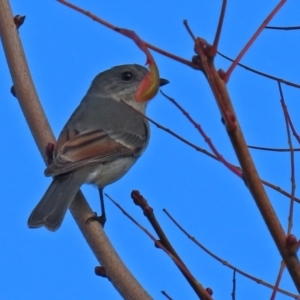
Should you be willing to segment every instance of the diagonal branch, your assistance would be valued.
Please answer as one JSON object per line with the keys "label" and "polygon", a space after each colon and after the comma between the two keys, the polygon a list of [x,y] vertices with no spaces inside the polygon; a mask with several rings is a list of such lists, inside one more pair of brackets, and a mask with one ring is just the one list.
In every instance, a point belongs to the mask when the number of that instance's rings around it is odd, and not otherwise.
{"label": "diagonal branch", "polygon": [[[264,77],[268,78],[277,82],[281,82],[282,83],[296,88],[300,88],[300,84],[295,83],[269,74],[265,73],[250,67],[241,63],[238,63],[237,65],[249,71],[257,74]],[[218,51],[217,53],[222,57],[232,62],[235,60]]]}
{"label": "diagonal branch", "polygon": [[[153,124],[158,128],[166,132],[182,142],[187,145],[191,147],[197,151],[202,153],[220,162],[221,162],[219,158],[219,157],[212,153],[211,153],[204,149],[190,142],[170,129],[163,126],[144,114],[130,106],[129,107],[149,121],[149,122]],[[265,185],[277,191],[285,196],[289,198],[291,197],[291,194],[280,188],[280,187],[273,184],[264,180],[265,179],[261,179],[261,182]],[[232,167],[234,169],[239,169],[241,168],[230,163],[229,163]],[[294,201],[300,203],[300,199],[296,197],[294,197]],[[235,172],[235,174],[241,178],[242,178],[241,173],[239,172]],[[126,105],[129,105],[124,101],[122,102]]]}
{"label": "diagonal branch", "polygon": [[224,81],[227,82],[232,72],[236,66],[240,61],[244,55],[248,50],[254,42],[256,39],[264,29],[265,27],[275,15],[281,8],[286,2],[288,0],[280,0],[280,1],[276,7],[273,10],[267,17],[263,22],[261,25],[247,43],[241,51],[227,71],[225,77],[224,76]]}
{"label": "diagonal branch", "polygon": [[[127,35],[121,32],[120,32],[119,28],[100,18],[94,14],[79,7],[67,1],[63,0],[56,0],[59,2],[87,16],[93,20],[105,26],[122,34],[126,36]],[[148,48],[170,58],[197,69],[198,67],[190,61],[175,55],[157,47],[145,41],[143,41]]]}
{"label": "diagonal branch", "polygon": [[[196,279],[189,270],[177,254],[178,253],[174,253],[175,250],[173,248],[169,243],[165,244],[166,240],[166,237],[162,242],[160,239],[156,239],[149,231],[138,222],[129,214],[125,211],[121,205],[117,203],[114,199],[107,194],[104,195],[109,198],[122,212],[127,218],[128,218],[140,229],[154,242],[155,247],[164,251],[173,261],[180,270],[185,276],[187,278],[189,278],[189,282],[193,282],[194,284],[192,285],[197,286],[197,289],[194,289],[195,292],[199,298],[199,299],[204,300],[212,300],[212,298],[208,292]],[[171,247],[172,249],[169,248]]]}
{"label": "diagonal branch", "polygon": [[[257,283],[267,287],[273,290],[274,286],[267,282],[259,278],[249,274],[234,265],[230,264],[227,260],[225,260],[218,256],[200,242],[185,229],[183,227],[166,209],[163,209],[163,211],[170,219],[179,229],[185,235],[201,249],[212,258],[221,263],[225,266],[231,269],[235,272]],[[294,294],[282,289],[278,289],[278,293],[279,292],[295,299],[300,299],[299,295]]]}
{"label": "diagonal branch", "polygon": [[[50,142],[54,142],[54,137],[46,117],[39,101],[30,73],[16,27],[13,21],[13,17],[8,0],[0,0],[0,34],[13,82],[16,94],[23,112],[36,143],[45,161],[46,161],[45,146]],[[103,231],[101,226],[96,222],[91,222],[87,225],[85,220],[94,215],[93,212],[84,198],[81,192],[79,192],[71,205],[70,210],[82,233],[99,262],[104,266],[109,277],[112,283],[122,296],[127,299],[151,299],[147,292],[143,289],[120,259]]]}
{"label": "diagonal branch", "polygon": [[286,235],[267,195],[263,187],[254,163],[250,154],[242,131],[237,118],[224,81],[221,75],[217,72],[213,63],[213,59],[207,55],[207,50],[210,46],[203,39],[197,38],[195,48],[202,65],[204,74],[205,74],[213,92],[225,123],[227,132],[240,163],[243,173],[243,177],[261,213],[283,259],[299,292],[300,290],[300,264],[296,252],[293,253],[289,252],[286,246]]}

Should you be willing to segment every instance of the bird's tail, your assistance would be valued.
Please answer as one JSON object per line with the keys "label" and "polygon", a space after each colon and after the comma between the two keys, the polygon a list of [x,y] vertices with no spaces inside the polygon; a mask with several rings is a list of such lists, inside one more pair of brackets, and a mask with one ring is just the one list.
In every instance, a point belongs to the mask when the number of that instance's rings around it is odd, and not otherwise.
{"label": "bird's tail", "polygon": [[84,180],[80,174],[80,172],[73,172],[66,175],[62,175],[55,177],[43,197],[34,209],[29,217],[28,222],[28,226],[31,228],[35,228],[45,226],[48,230],[52,231],[56,231],[60,226],[63,220],[65,215],[73,200]]}

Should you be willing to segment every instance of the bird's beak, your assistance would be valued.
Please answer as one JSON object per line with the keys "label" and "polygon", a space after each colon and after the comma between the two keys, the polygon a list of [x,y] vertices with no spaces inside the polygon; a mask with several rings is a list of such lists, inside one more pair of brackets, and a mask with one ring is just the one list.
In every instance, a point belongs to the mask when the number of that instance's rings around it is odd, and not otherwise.
{"label": "bird's beak", "polygon": [[161,78],[160,77],[160,81],[159,85],[162,86],[163,86],[169,83],[169,81],[165,79]]}

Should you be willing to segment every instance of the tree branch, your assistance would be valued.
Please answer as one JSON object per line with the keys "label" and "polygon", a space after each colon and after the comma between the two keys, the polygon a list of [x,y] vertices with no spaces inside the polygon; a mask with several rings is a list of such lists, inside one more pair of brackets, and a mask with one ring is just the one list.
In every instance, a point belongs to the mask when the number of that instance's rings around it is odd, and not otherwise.
{"label": "tree branch", "polygon": [[[45,146],[50,142],[54,142],[55,139],[47,119],[38,98],[28,67],[17,29],[13,21],[13,17],[8,0],[0,0],[0,34],[4,50],[18,100],[32,134],[42,156],[46,162]],[[70,210],[82,233],[98,260],[105,269],[107,275],[114,286],[124,299],[151,299],[147,292],[143,289],[120,259],[103,231],[101,226],[96,222],[90,222],[86,225],[86,220],[94,214],[86,201],[81,192],[79,192],[71,205]]]}

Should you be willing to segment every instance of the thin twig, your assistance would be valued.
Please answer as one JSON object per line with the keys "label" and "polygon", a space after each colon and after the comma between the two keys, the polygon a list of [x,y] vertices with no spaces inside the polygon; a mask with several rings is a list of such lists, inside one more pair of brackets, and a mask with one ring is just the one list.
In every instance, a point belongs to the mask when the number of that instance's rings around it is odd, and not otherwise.
{"label": "thin twig", "polygon": [[[250,279],[255,282],[259,284],[261,284],[271,289],[274,289],[274,286],[264,281],[245,272],[231,264],[225,260],[222,259],[203,245],[194,237],[187,232],[175,219],[166,209],[163,209],[163,210],[173,223],[191,240],[198,246],[207,254],[227,267],[235,271],[245,277]],[[292,297],[296,299],[300,299],[300,296],[289,292],[282,289],[278,289],[279,292],[288,296]]]}
{"label": "thin twig", "polygon": [[233,274],[233,280],[232,278],[233,284],[232,291],[231,296],[232,294],[232,300],[235,300],[236,299],[235,295],[236,297],[236,269],[234,269]]}
{"label": "thin twig", "polygon": [[266,26],[272,19],[281,8],[286,2],[286,0],[280,0],[280,1],[276,7],[273,10],[262,23],[258,29],[257,30],[244,47],[240,53],[236,58],[232,64],[227,71],[225,77],[224,76],[224,81],[227,82],[228,81],[231,74],[235,67],[240,61],[244,55],[248,50]]}
{"label": "thin twig", "polygon": [[[113,30],[118,31],[119,27],[115,26],[104,20],[95,15],[90,12],[83,9],[67,1],[63,0],[56,0],[59,2],[87,16],[93,20]],[[198,67],[190,61],[175,55],[157,47],[145,41],[144,42],[147,47],[165,56],[175,60],[191,67],[197,69]]]}
{"label": "thin twig", "polygon": [[[257,74],[275,81],[278,82],[278,81],[284,84],[295,87],[296,88],[300,88],[300,84],[294,83],[293,82],[282,79],[257,70],[245,65],[241,63],[238,63],[238,67],[239,66],[249,71]],[[233,62],[235,60],[225,55],[218,51],[217,53],[224,58],[228,60]]]}
{"label": "thin twig", "polygon": [[161,292],[168,300],[172,300],[172,299],[165,291],[161,291]]}
{"label": "thin twig", "polygon": [[264,28],[268,29],[283,30],[299,30],[300,28],[300,26],[267,26]]}
{"label": "thin twig", "polygon": [[223,0],[222,2],[222,6],[220,15],[218,23],[217,29],[214,40],[212,46],[209,51],[208,55],[211,57],[213,57],[216,55],[218,47],[219,41],[220,38],[223,25],[225,13],[226,12],[227,0]]}
{"label": "thin twig", "polygon": [[285,269],[285,264],[282,260],[281,262],[279,272],[278,272],[275,284],[271,295],[270,300],[275,300],[277,293],[280,289],[279,288],[280,282],[282,278],[283,273]]}
{"label": "thin twig", "polygon": [[[279,152],[290,152],[291,150],[292,149],[282,148],[276,148],[264,147],[254,146],[248,145],[248,148],[260,150],[270,151]],[[297,152],[295,151],[300,151],[300,148],[292,148],[294,149],[291,151]]]}
{"label": "thin twig", "polygon": [[297,132],[294,126],[288,111],[286,107],[286,106],[283,107],[287,120],[289,125],[291,129],[294,136],[298,142],[299,144],[300,142],[300,137]]}
{"label": "thin twig", "polygon": [[[173,136],[182,142],[191,147],[197,151],[202,153],[218,161],[220,161],[217,156],[198,146],[185,139],[173,131],[157,122],[127,104],[127,103],[123,101],[124,104],[127,105],[137,113],[144,117],[146,119],[151,123],[153,124],[158,128],[164,131]],[[275,190],[285,196],[289,198],[292,196],[287,192],[279,187],[263,179],[260,179],[262,183],[270,188]],[[294,200],[299,203],[300,203],[300,199],[299,198],[295,198]],[[241,168],[237,166],[236,166],[232,164],[233,168]]]}
{"label": "thin twig", "polygon": [[176,106],[198,131],[201,135],[219,161],[223,163],[226,167],[239,177],[242,177],[242,174],[241,169],[236,167],[227,161],[219,152],[216,148],[211,140],[206,134],[205,132],[200,125],[200,124],[195,121],[191,116],[175,99],[170,97],[167,95],[162,91],[160,91],[163,96]]}
{"label": "thin twig", "polygon": [[[134,201],[135,204],[141,208],[144,214],[157,234],[160,241],[167,250],[186,268],[187,268],[181,258],[176,251],[167,237],[155,216],[153,208],[149,206],[149,205],[146,199],[142,196],[140,192],[136,190],[131,191],[131,197]],[[199,286],[198,282],[196,282],[191,278],[180,268],[179,269],[191,286],[196,293],[197,294],[201,294],[201,291],[197,291],[199,287]]]}
{"label": "thin twig", "polygon": [[194,41],[195,43],[196,38],[189,26],[188,23],[188,21],[186,20],[184,20],[183,23],[187,30],[189,34]]}
{"label": "thin twig", "polygon": [[294,201],[294,200],[296,188],[295,179],[295,157],[293,148],[293,144],[291,139],[290,126],[290,117],[286,106],[282,89],[280,82],[278,82],[279,90],[281,98],[281,103],[284,115],[287,133],[288,140],[288,144],[290,148],[290,152],[291,172],[291,177],[290,175],[291,183],[291,195],[289,212],[288,219],[288,225],[287,234],[288,236],[291,232],[293,224]]}
{"label": "thin twig", "polygon": [[125,209],[111,197],[107,194],[105,194],[106,197],[114,203],[116,207],[118,207],[123,214],[128,218],[139,228],[153,241],[155,246],[158,248],[163,250],[173,261],[181,271],[193,281],[198,283],[198,289],[196,290],[195,291],[200,298],[200,299],[207,300],[212,300],[212,299],[205,289],[203,287],[196,279],[189,270],[182,262],[182,261],[175,256],[165,247],[161,241],[157,239],[144,227],[138,222],[128,213],[127,213]]}

